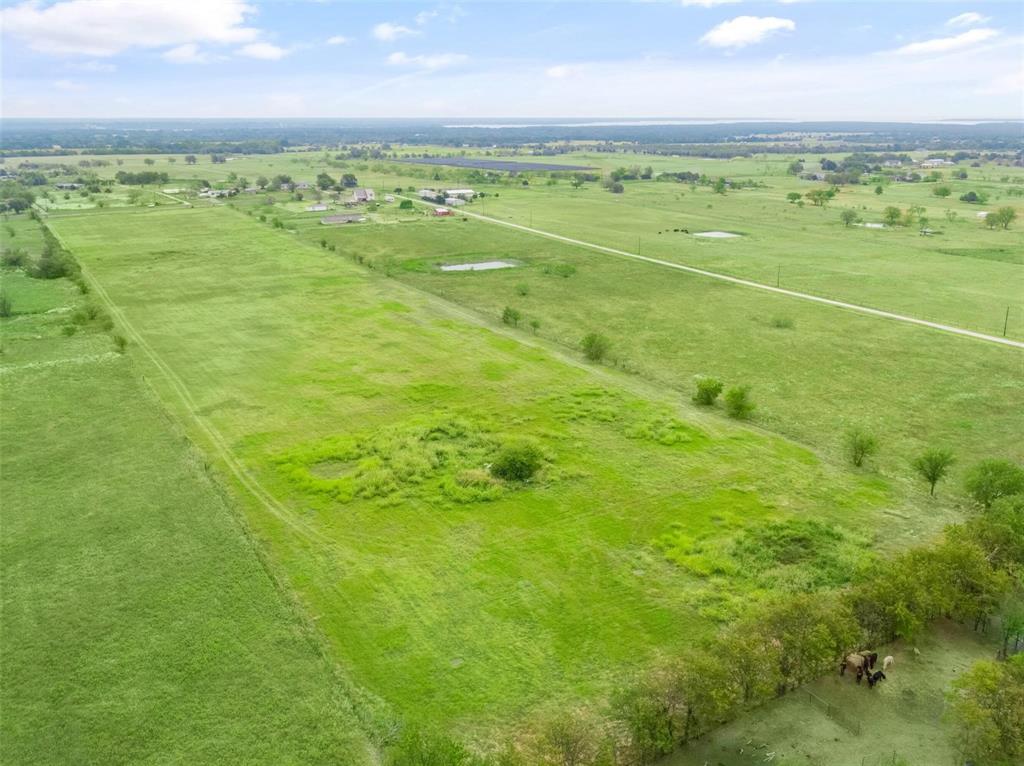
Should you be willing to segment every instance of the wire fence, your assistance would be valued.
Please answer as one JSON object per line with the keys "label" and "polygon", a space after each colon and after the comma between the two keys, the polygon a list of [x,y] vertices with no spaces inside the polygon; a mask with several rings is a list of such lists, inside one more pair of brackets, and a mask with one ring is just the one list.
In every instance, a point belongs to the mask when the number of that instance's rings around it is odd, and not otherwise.
{"label": "wire fence", "polygon": [[807,690],[806,694],[810,702],[824,712],[828,717],[856,736],[861,734],[861,726],[859,721],[852,716],[847,714],[837,706],[830,703],[811,692]]}

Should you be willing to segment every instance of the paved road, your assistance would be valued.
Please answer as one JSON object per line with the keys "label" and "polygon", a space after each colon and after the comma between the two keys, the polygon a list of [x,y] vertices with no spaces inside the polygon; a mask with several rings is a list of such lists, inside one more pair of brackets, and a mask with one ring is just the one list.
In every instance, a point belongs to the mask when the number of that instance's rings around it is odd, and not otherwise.
{"label": "paved road", "polygon": [[[467,211],[463,208],[450,208],[454,214],[461,215],[559,241],[618,256],[646,262],[660,266],[703,276],[743,286],[878,317],[921,326],[969,338],[1020,349],[1024,349],[1024,342],[974,331],[904,315],[787,289],[650,257],[572,238],[527,226]],[[445,207],[413,198],[403,197],[431,207]]]}

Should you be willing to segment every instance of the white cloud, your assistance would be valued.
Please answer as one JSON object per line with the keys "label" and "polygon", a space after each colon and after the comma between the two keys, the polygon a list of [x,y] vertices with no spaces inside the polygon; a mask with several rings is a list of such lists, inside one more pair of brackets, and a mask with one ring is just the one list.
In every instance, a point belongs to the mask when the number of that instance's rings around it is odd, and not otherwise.
{"label": "white cloud", "polygon": [[940,38],[909,44],[896,50],[895,53],[903,55],[922,55],[952,52],[967,48],[990,39],[998,35],[1000,31],[990,28],[975,29],[950,37]]}
{"label": "white cloud", "polygon": [[430,11],[422,11],[416,15],[415,22],[418,26],[422,26],[426,24],[434,18],[436,18],[439,14],[439,10],[432,10]]}
{"label": "white cloud", "polygon": [[289,51],[273,44],[264,42],[247,44],[236,50],[236,54],[247,57],[264,60],[279,60],[288,55]]}
{"label": "white cloud", "polygon": [[395,24],[388,22],[382,22],[373,27],[372,34],[378,40],[388,42],[394,41],[407,36],[420,35],[419,31],[400,25]]}
{"label": "white cloud", "polygon": [[403,52],[396,52],[389,55],[387,60],[389,64],[397,66],[404,66],[433,71],[448,68],[465,62],[468,58],[465,54],[449,53],[410,56]]}
{"label": "white cloud", "polygon": [[951,27],[967,27],[979,25],[990,21],[990,17],[986,17],[976,12],[966,12],[951,18],[945,22],[946,26]]}
{"label": "white cloud", "polygon": [[327,39],[327,45],[343,45],[352,42],[350,38],[340,35],[336,35]]}
{"label": "white cloud", "polygon": [[0,22],[5,33],[25,40],[29,47],[40,52],[55,54],[79,54],[104,57],[113,55],[132,47],[152,48],[196,42],[241,43],[257,39],[259,30],[244,25],[247,17],[255,12],[255,8],[241,0],[64,0],[45,7],[34,0],[0,10]]}
{"label": "white cloud", "polygon": [[740,16],[721,23],[710,30],[701,38],[701,42],[715,47],[730,48],[737,48],[761,42],[770,36],[781,31],[793,31],[796,25],[792,20],[775,17]]}
{"label": "white cloud", "polygon": [[556,65],[548,68],[544,71],[547,77],[555,79],[562,79],[579,74],[583,71],[583,67],[579,65]]}
{"label": "white cloud", "polygon": [[81,71],[95,73],[107,73],[116,71],[117,67],[110,63],[94,61],[88,61],[75,66],[75,68]]}
{"label": "white cloud", "polygon": [[53,86],[59,90],[70,91],[79,91],[84,89],[84,86],[71,80],[66,79],[62,79],[53,82]]}
{"label": "white cloud", "polygon": [[698,6],[706,8],[710,8],[715,6],[727,4],[732,4],[740,2],[740,0],[681,0],[681,4],[684,6]]}
{"label": "white cloud", "polygon": [[189,63],[206,63],[209,59],[207,54],[201,51],[196,43],[187,43],[171,49],[163,53],[162,57],[166,60],[172,63],[182,64]]}

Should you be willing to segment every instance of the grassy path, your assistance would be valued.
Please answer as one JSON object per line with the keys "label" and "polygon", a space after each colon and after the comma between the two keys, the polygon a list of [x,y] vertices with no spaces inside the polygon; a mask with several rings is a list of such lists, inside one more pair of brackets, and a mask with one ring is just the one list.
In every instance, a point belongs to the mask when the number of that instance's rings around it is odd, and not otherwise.
{"label": "grassy path", "polygon": [[[1024,342],[974,331],[891,312],[792,290],[694,267],[650,257],[565,236],[524,225],[502,220],[456,208],[446,208],[458,215],[466,216],[574,245],[580,246],[618,256],[646,262],[719,280],[742,286],[858,312],[864,314],[921,326],[978,340],[1024,349]],[[444,207],[408,197],[401,197],[423,205],[434,207]]]}

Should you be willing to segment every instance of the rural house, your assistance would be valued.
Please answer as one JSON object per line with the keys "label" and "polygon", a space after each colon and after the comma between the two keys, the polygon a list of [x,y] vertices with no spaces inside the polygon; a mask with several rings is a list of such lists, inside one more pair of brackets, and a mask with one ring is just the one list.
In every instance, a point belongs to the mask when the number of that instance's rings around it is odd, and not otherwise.
{"label": "rural house", "polygon": [[362,203],[373,201],[375,200],[375,193],[373,189],[358,188],[353,190],[352,200],[353,202]]}

